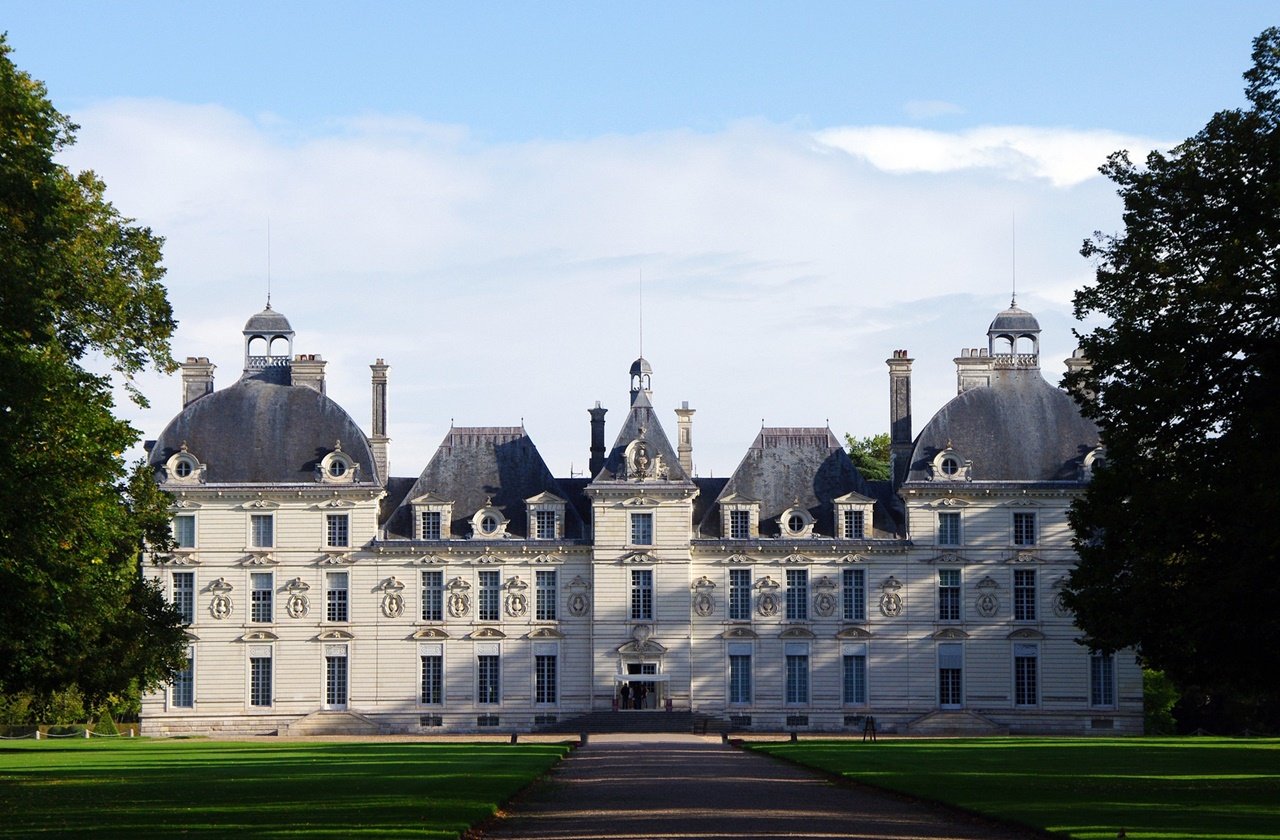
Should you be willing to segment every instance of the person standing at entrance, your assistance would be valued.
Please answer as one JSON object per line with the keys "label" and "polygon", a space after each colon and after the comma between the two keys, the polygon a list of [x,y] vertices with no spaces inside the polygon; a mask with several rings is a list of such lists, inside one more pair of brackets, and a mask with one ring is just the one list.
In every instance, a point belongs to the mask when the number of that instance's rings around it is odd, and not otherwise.
{"label": "person standing at entrance", "polygon": [[643,683],[637,683],[634,690],[635,698],[635,709],[643,709],[648,687]]}
{"label": "person standing at entrance", "polygon": [[621,708],[625,710],[625,709],[629,708],[630,694],[630,683],[622,683],[619,690],[621,701]]}

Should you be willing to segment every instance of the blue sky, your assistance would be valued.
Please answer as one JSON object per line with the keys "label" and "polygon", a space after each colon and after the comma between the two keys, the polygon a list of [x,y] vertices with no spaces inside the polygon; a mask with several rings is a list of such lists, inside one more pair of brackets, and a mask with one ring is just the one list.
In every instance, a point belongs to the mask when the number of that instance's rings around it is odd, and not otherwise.
{"label": "blue sky", "polygon": [[[367,424],[368,363],[380,355],[392,364],[393,471],[416,475],[450,425],[525,425],[559,475],[586,461],[587,407],[599,399],[617,415],[625,406],[626,371],[636,352],[638,277],[645,275],[645,352],[654,365],[657,406],[694,405],[699,472],[727,474],[761,425],[821,425],[865,435],[885,428],[888,351],[907,346],[916,358],[916,427],[954,393],[954,354],[984,341],[987,320],[1006,303],[1015,263],[1021,302],[1044,323],[1045,374],[1056,381],[1071,344],[1070,295],[1091,273],[1077,252],[1084,236],[1119,226],[1118,201],[1095,171],[1110,150],[1163,148],[1194,133],[1216,109],[1239,106],[1252,37],[1280,20],[1273,3],[471,3],[108,3],[3,1],[0,16],[18,65],[47,84],[53,102],[83,127],[66,163],[100,172],[120,209],[166,235],[169,290],[181,323],[174,354],[214,356],[221,386],[238,375],[241,323],[263,304],[267,218],[271,218],[274,301],[300,334],[295,350],[329,358],[330,393]],[[177,382],[154,377],[142,383],[155,408],[129,415],[151,437],[177,409]]]}

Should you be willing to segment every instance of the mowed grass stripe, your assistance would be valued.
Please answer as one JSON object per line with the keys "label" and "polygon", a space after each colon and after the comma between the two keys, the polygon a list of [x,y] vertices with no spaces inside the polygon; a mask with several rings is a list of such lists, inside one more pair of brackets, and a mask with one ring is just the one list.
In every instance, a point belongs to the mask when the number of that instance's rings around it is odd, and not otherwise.
{"label": "mowed grass stripe", "polygon": [[220,837],[399,838],[451,838],[494,813],[498,806],[559,760],[570,748],[554,744],[469,744],[316,742],[260,743],[191,740],[159,741],[140,739],[124,741],[30,742],[10,743],[0,748],[0,838],[67,836],[86,832],[96,838]]}
{"label": "mowed grass stripe", "polygon": [[754,744],[749,747],[858,781],[944,803],[1081,840],[1113,839],[1123,827],[1128,838],[1162,838],[1280,840],[1280,740],[1203,738],[1061,739],[1010,738],[1006,739],[886,740],[874,744],[855,741],[810,741]]}

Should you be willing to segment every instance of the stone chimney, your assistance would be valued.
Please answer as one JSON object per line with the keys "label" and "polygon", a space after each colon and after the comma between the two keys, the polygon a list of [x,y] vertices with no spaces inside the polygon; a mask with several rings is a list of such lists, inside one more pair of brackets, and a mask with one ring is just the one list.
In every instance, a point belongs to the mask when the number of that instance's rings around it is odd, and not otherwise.
{"label": "stone chimney", "polygon": [[957,372],[957,396],[972,388],[990,385],[994,369],[994,360],[987,348],[962,348],[959,357],[954,359]]}
{"label": "stone chimney", "polygon": [[[1092,369],[1092,364],[1090,360],[1086,358],[1082,349],[1076,348],[1072,353],[1071,357],[1065,360],[1068,375],[1083,371],[1088,371]],[[1081,394],[1088,400],[1092,401],[1097,396],[1094,392],[1086,388],[1080,387],[1076,391]]]}
{"label": "stone chimney", "polygon": [[389,366],[379,357],[374,364],[370,365],[372,373],[372,433],[370,441],[377,471],[380,479],[385,485],[389,477],[389,445],[390,439],[387,435],[387,387]]}
{"label": "stone chimney", "polygon": [[591,417],[590,457],[588,469],[589,475],[593,478],[598,474],[605,464],[605,415],[607,411],[597,400],[595,407],[588,410]]}
{"label": "stone chimney", "polygon": [[324,371],[327,364],[319,354],[297,354],[293,359],[290,366],[291,385],[306,387],[325,395],[325,375]]}
{"label": "stone chimney", "polygon": [[912,430],[910,380],[912,361],[906,350],[894,350],[891,358],[885,361],[890,371],[890,470],[895,491],[905,481],[909,468],[909,463],[912,451]]}
{"label": "stone chimney", "polygon": [[686,400],[679,409],[675,409],[678,419],[678,441],[677,452],[679,464],[686,475],[691,478],[693,474],[692,448],[692,417],[696,410],[690,408]]}
{"label": "stone chimney", "polygon": [[213,374],[216,366],[210,362],[209,357],[187,357],[186,361],[180,365],[182,380],[182,396],[184,408],[196,400],[213,392],[214,388],[214,379]]}

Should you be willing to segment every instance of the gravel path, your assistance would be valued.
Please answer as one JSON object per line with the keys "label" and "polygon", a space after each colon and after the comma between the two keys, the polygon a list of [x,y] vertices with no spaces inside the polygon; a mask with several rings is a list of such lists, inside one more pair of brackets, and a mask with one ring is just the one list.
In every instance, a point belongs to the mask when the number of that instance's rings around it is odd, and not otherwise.
{"label": "gravel path", "polygon": [[1045,835],[1012,829],[957,812],[857,786],[835,784],[812,772],[762,755],[722,745],[718,738],[672,735],[644,736],[592,736],[589,743],[565,759],[552,774],[531,788],[505,813],[475,833],[480,838],[553,838],[557,840],[656,840],[663,837],[684,840],[734,840],[745,838],[918,838],[924,840],[1030,840]]}

